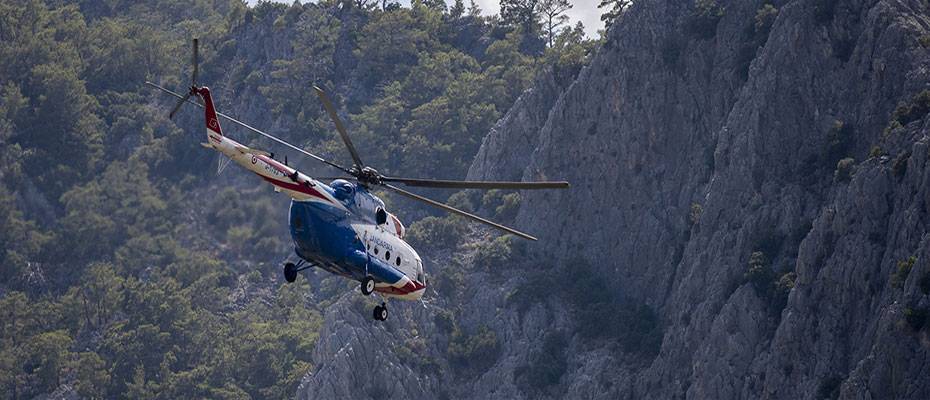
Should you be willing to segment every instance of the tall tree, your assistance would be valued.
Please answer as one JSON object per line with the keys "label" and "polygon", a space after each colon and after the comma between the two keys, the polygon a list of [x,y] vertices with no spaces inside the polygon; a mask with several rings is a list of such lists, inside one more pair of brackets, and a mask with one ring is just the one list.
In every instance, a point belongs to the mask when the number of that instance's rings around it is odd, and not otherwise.
{"label": "tall tree", "polygon": [[474,17],[480,16],[481,12],[481,8],[479,6],[474,0],[470,0],[470,4],[468,10],[468,15]]}
{"label": "tall tree", "polygon": [[449,11],[450,16],[454,19],[461,18],[465,12],[465,8],[463,0],[455,0],[455,1]]}
{"label": "tall tree", "polygon": [[536,31],[537,9],[537,5],[541,0],[500,0],[500,15],[504,23],[508,25],[522,27],[527,34]]}
{"label": "tall tree", "polygon": [[632,0],[601,0],[601,1],[597,8],[604,8],[608,10],[601,15],[601,20],[605,22],[605,25],[608,30],[615,20],[621,16],[632,3]]}
{"label": "tall tree", "polygon": [[568,16],[564,13],[573,7],[567,0],[540,0],[536,5],[539,16],[547,32],[548,44],[552,48],[554,38],[558,29],[568,21]]}

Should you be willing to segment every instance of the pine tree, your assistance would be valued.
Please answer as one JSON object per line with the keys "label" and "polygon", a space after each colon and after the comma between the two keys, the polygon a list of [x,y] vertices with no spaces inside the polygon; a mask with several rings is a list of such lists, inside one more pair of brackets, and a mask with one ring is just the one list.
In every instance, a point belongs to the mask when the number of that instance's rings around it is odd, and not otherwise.
{"label": "pine tree", "polygon": [[597,8],[606,8],[609,10],[601,15],[601,20],[605,22],[606,28],[609,28],[613,23],[618,18],[627,10],[632,3],[632,0],[601,0],[601,1]]}
{"label": "pine tree", "polygon": [[573,7],[567,0],[542,0],[536,5],[539,16],[547,32],[549,47],[552,47],[554,38],[557,33],[558,28],[566,23],[569,18],[564,13]]}

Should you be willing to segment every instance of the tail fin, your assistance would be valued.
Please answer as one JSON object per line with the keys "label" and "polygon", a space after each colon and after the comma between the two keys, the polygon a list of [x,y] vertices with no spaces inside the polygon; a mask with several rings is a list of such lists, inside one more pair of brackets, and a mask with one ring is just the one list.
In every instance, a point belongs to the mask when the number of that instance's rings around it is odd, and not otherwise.
{"label": "tail fin", "polygon": [[201,87],[196,91],[200,95],[204,102],[205,118],[209,143],[216,144],[221,141],[223,135],[211,95],[209,89],[206,87]]}

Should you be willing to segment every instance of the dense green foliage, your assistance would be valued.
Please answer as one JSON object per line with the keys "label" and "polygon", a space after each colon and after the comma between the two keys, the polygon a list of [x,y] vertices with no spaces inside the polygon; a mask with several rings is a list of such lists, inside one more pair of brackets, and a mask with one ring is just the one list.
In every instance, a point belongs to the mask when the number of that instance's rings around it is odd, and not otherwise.
{"label": "dense green foliage", "polygon": [[[281,286],[276,265],[291,251],[286,231],[286,199],[248,181],[223,190],[230,180],[213,176],[213,155],[199,151],[199,114],[183,110],[176,124],[165,117],[170,101],[141,86],[147,78],[177,89],[188,83],[189,37],[201,37],[200,82],[212,85],[221,109],[253,110],[243,117],[260,126],[279,121],[279,133],[291,141],[337,158],[346,155],[309,87],[315,83],[330,90],[367,162],[387,172],[461,179],[483,136],[541,70],[551,67],[574,74],[587,59],[595,42],[585,39],[578,28],[561,30],[546,51],[527,44],[543,44],[542,32],[479,14],[458,1],[448,10],[442,1],[414,1],[412,8],[326,0],[318,4],[290,5],[261,2],[251,9],[239,1],[74,1],[12,0],[0,4],[0,208],[0,398],[31,398],[63,389],[88,398],[289,398],[306,372],[321,323],[321,310],[345,289],[334,277]],[[497,347],[494,332],[484,329],[469,335],[454,332],[449,354],[464,364],[492,356]],[[411,225],[411,238],[424,244],[447,245],[461,233],[461,220],[428,218]],[[512,216],[520,197],[506,194],[494,204],[499,216]],[[256,141],[233,129],[234,137],[249,144]]]}

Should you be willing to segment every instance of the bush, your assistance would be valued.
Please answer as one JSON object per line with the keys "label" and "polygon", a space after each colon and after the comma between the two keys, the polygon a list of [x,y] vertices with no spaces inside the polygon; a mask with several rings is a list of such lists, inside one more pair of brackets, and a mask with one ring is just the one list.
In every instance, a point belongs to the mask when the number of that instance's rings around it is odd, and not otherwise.
{"label": "bush", "polygon": [[930,48],[930,34],[922,34],[918,39],[918,41],[923,48]]}
{"label": "bush", "polygon": [[909,307],[904,309],[903,313],[904,317],[904,320],[910,328],[914,331],[920,331],[926,324],[928,313],[927,308],[913,308]]}
{"label": "bush", "polygon": [[916,256],[911,256],[904,260],[900,260],[897,262],[897,266],[896,270],[892,273],[891,278],[891,283],[892,287],[897,288],[903,287],[911,271],[916,260]]}
{"label": "bush", "polygon": [[407,231],[406,237],[413,245],[422,245],[432,247],[450,247],[458,243],[459,239],[464,233],[464,225],[460,217],[450,215],[442,218],[436,217],[427,217],[413,223]]}
{"label": "bush", "polygon": [[708,39],[713,38],[716,34],[716,29],[720,20],[725,14],[725,10],[717,4],[716,0],[696,0],[689,20],[686,22],[688,31],[694,35],[699,39]]}
{"label": "bush", "polygon": [[689,220],[692,225],[697,225],[700,221],[700,219],[703,213],[703,207],[698,203],[692,203],[690,209],[689,216]]}
{"label": "bush", "polygon": [[845,182],[850,180],[852,175],[853,170],[855,163],[855,159],[847,157],[837,162],[836,169],[834,175],[834,179],[839,182]]}
{"label": "bush", "polygon": [[778,9],[771,4],[764,4],[759,10],[758,8],[755,18],[755,29],[757,33],[768,33],[778,14]]}
{"label": "bush", "polygon": [[744,280],[752,284],[757,294],[761,297],[768,298],[770,294],[772,286],[774,283],[774,273],[768,263],[763,252],[756,251],[751,254],[747,270],[744,274]]}
{"label": "bush", "polygon": [[511,235],[505,235],[496,238],[491,242],[479,247],[475,257],[474,263],[477,267],[488,270],[491,270],[509,263],[513,252],[513,243],[514,237]]}
{"label": "bush", "polygon": [[496,361],[499,355],[500,350],[498,341],[495,332],[486,326],[481,326],[476,333],[471,335],[467,335],[457,327],[453,330],[447,350],[447,353],[453,362],[458,366],[478,371],[486,369],[493,365]]}
{"label": "bush", "polygon": [[905,126],[911,122],[916,121],[922,118],[930,112],[930,90],[923,90],[912,98],[910,102],[901,104],[895,109],[892,115],[892,121],[898,122],[900,125]]}
{"label": "bush", "polygon": [[881,156],[886,155],[881,147],[877,145],[873,145],[870,149],[869,156],[870,158],[881,157]]}

